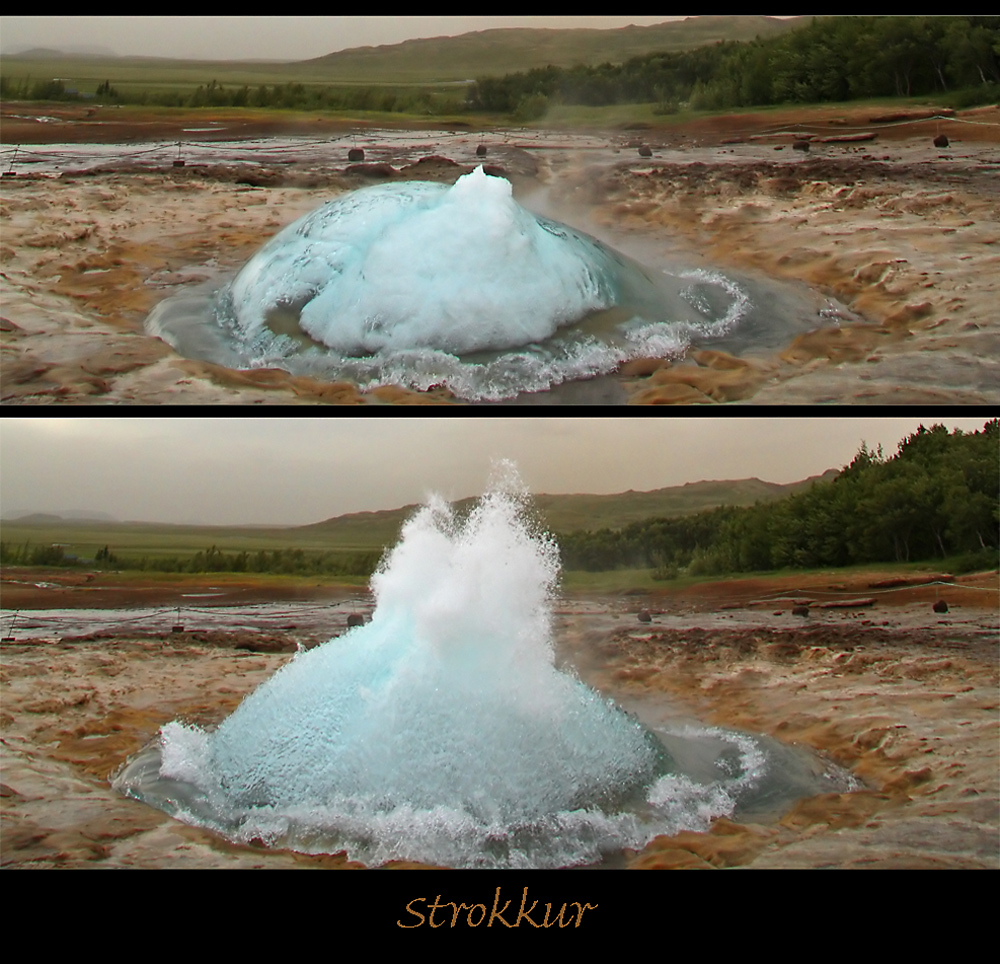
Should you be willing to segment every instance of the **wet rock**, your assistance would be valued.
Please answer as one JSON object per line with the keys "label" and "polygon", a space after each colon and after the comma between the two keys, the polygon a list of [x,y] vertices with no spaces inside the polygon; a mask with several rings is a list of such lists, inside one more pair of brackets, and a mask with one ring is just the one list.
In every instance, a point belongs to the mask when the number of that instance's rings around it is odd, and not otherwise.
{"label": "wet rock", "polygon": [[924,318],[933,312],[934,307],[929,301],[906,305],[886,318],[884,324],[887,329],[907,329],[916,322]]}
{"label": "wet rock", "polygon": [[940,148],[945,148],[949,146],[949,140],[947,136],[943,134],[939,134],[934,138],[933,143],[935,147]]}
{"label": "wet rock", "polygon": [[426,391],[412,390],[393,385],[382,385],[370,391],[370,397],[378,403],[404,405],[446,405],[456,403],[456,398],[451,391],[441,386],[433,386]]}
{"label": "wet rock", "polygon": [[[630,399],[630,403],[641,404],[699,401],[712,401],[721,402],[738,400],[753,395],[764,381],[766,374],[753,365],[722,352],[707,351],[695,352],[692,358],[697,365],[682,364],[661,368],[653,373],[648,382],[641,383],[643,389]],[[672,389],[671,393],[661,398],[650,394],[650,389]]]}
{"label": "wet rock", "polygon": [[954,109],[948,108],[936,107],[932,109],[905,111],[875,116],[868,119],[868,123],[896,123],[904,121],[926,120],[937,116],[952,117],[955,113]]}
{"label": "wet rock", "polygon": [[368,178],[390,178],[397,177],[399,172],[388,163],[364,163],[350,165],[345,169],[344,173],[348,175],[358,175]]}
{"label": "wet rock", "polygon": [[619,369],[619,374],[630,377],[646,377],[668,364],[661,358],[637,358],[624,363]]}
{"label": "wet rock", "polygon": [[488,150],[485,144],[479,144],[476,150],[476,157],[486,157]]}
{"label": "wet rock", "polygon": [[365,153],[363,149],[357,148],[351,148],[348,153],[348,160],[351,162],[359,162],[364,161]]}
{"label": "wet rock", "polygon": [[657,386],[640,391],[629,397],[628,404],[645,405],[702,404],[710,404],[714,401],[706,394],[690,386],[679,384],[670,384]]}
{"label": "wet rock", "polygon": [[821,603],[819,608],[828,609],[844,609],[867,608],[875,605],[876,600],[873,598],[863,598],[865,599],[837,600]]}
{"label": "wet rock", "polygon": [[797,616],[804,617],[808,617],[810,612],[809,607],[805,606],[796,606],[791,610],[792,614]]}
{"label": "wet rock", "polygon": [[637,618],[639,622],[644,623],[651,623],[652,619],[650,612],[646,610],[642,610],[637,613]]}
{"label": "wet rock", "polygon": [[933,605],[933,611],[936,613],[947,613],[949,610],[948,604],[943,600],[937,600]]}
{"label": "wet rock", "polygon": [[241,651],[259,653],[288,653],[295,652],[297,648],[294,640],[280,634],[250,633],[233,647],[237,650]]}
{"label": "wet rock", "polygon": [[796,337],[788,348],[781,352],[779,357],[790,364],[803,365],[818,358],[828,358],[834,362],[851,361],[858,361],[870,354],[886,332],[877,326],[860,324],[845,328],[831,328],[819,329]]}
{"label": "wet rock", "polygon": [[403,166],[400,170],[402,176],[410,180],[426,180],[444,183],[454,183],[459,177],[472,171],[472,167],[460,164],[448,157],[441,155],[429,155],[421,158],[411,164]]}
{"label": "wet rock", "polygon": [[352,628],[365,625],[365,616],[358,614],[352,614],[348,616],[347,624],[348,628]]}
{"label": "wet rock", "polygon": [[255,187],[271,187],[280,186],[283,182],[283,176],[274,170],[261,168],[236,177],[235,183]]}
{"label": "wet rock", "polygon": [[683,831],[672,837],[662,835],[655,837],[629,865],[633,869],[705,869],[741,866],[750,863],[779,836],[777,830],[756,825],[741,825],[720,816],[713,823],[708,833]]}
{"label": "wet rock", "polygon": [[644,157],[652,157],[652,152],[651,148],[647,145],[641,145],[638,149],[639,156]]}

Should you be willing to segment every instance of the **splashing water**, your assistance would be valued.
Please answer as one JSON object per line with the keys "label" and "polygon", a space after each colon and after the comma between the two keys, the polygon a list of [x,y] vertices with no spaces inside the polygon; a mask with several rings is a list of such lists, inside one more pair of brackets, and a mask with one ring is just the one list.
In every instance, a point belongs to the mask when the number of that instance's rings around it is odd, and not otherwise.
{"label": "splashing water", "polygon": [[639,264],[584,233],[521,207],[513,198],[511,184],[478,168],[450,186],[427,182],[401,182],[359,189],[324,205],[285,228],[267,243],[211,301],[212,332],[205,332],[204,310],[189,297],[164,301],[150,314],[145,327],[183,353],[236,367],[282,367],[296,374],[352,379],[365,387],[392,382],[421,390],[440,383],[469,400],[497,400],[549,388],[564,381],[613,371],[623,360],[644,355],[681,355],[695,338],[718,338],[737,326],[751,305],[745,289],[716,272],[695,271],[678,277],[655,276]]}
{"label": "splashing water", "polygon": [[757,784],[768,768],[763,753],[750,737],[703,728],[694,736],[723,748],[713,778],[698,781],[680,772],[662,742],[632,717],[554,665],[550,602],[558,572],[558,547],[526,521],[523,496],[508,474],[463,518],[435,498],[404,526],[400,540],[371,580],[376,603],[372,621],[295,658],[251,695],[212,733],[176,721],[161,728],[160,746],[134,760],[116,779],[115,787],[186,820],[215,829],[238,841],[255,839],[316,852],[347,848],[354,858],[377,863],[398,857],[468,867],[556,867],[595,861],[606,853],[640,847],[655,834],[706,828],[711,816],[732,813],[738,797]]}

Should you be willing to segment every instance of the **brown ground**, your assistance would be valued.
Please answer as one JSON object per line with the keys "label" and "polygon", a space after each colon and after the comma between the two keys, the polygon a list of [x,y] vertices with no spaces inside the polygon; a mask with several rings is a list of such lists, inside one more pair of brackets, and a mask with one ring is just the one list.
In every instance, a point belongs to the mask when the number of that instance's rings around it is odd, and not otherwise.
{"label": "brown ground", "polygon": [[879,608],[932,604],[940,600],[948,604],[979,608],[995,606],[997,602],[985,589],[997,590],[996,572],[956,576],[941,572],[901,573],[888,568],[884,571],[836,571],[778,576],[754,577],[704,582],[679,590],[664,589],[652,592],[645,599],[646,608],[655,611],[675,612],[685,610],[699,613],[743,609],[756,610],[790,608],[791,604],[804,605],[843,601],[875,600]]}
{"label": "brown ground", "polygon": [[[317,582],[315,578],[222,573],[170,575],[61,570],[49,567],[8,567],[0,570],[3,606],[9,611],[50,609],[113,608],[148,605],[163,606],[182,604],[186,594],[224,589],[226,596],[213,598],[214,606],[340,598],[364,589],[334,582]],[[877,595],[881,606],[892,606],[937,601],[974,605],[981,594],[961,586],[985,588],[996,584],[991,574],[954,577],[947,573],[928,572],[901,574],[891,569],[884,571],[855,571],[815,573],[707,581],[682,589],[666,588],[635,594],[650,611],[715,612],[728,609],[780,608],[777,602],[789,603],[797,594],[804,602]],[[937,582],[954,585],[928,585]]]}
{"label": "brown ground", "polygon": [[[997,191],[1000,109],[961,112],[954,122],[922,121],[898,126],[870,123],[872,109],[775,111],[712,118],[670,128],[599,133],[590,154],[558,149],[558,133],[544,149],[496,151],[492,156],[516,178],[549,187],[556,200],[579,207],[612,233],[671,239],[691,257],[776,279],[807,284],[845,306],[842,319],[795,339],[781,351],[738,358],[720,351],[695,352],[678,364],[643,359],[592,385],[591,402],[618,397],[637,403],[803,402],[988,404],[1000,396],[1000,324],[993,310],[1000,282],[1000,196]],[[128,168],[54,179],[4,178],[0,184],[2,317],[0,321],[0,398],[9,403],[450,404],[454,398],[441,388],[419,394],[390,386],[363,393],[346,381],[332,384],[275,370],[241,372],[180,357],[162,341],[144,335],[141,323],[155,302],[183,287],[237,267],[271,234],[334,193],[364,183],[364,175],[341,168],[261,170],[248,177],[245,167],[208,165],[174,169]],[[8,143],[170,138],[185,126],[219,122],[248,136],[291,133],[288,118],[182,112],[168,118],[122,109],[107,127],[73,107],[60,125],[4,119],[2,137]],[[878,130],[875,142],[820,143],[857,126]],[[808,154],[791,150],[791,126],[807,124],[814,137]],[[295,120],[311,133],[344,133],[339,121]],[[928,142],[942,125],[953,143],[941,152]],[[441,166],[408,176],[456,177],[460,170]],[[636,157],[634,145],[646,141],[654,148],[649,161]]]}
{"label": "brown ground", "polygon": [[[124,105],[120,107],[73,105],[57,106],[49,104],[36,111],[24,104],[8,103],[0,106],[0,145],[70,143],[127,143],[131,141],[193,140],[189,128],[223,127],[228,139],[250,139],[263,137],[312,136],[334,136],[376,125],[363,122],[296,112],[270,112],[259,110],[194,109],[147,109],[137,106]],[[429,122],[423,127],[434,129],[461,129],[470,125]],[[57,119],[57,123],[41,122],[25,116],[34,113]],[[380,121],[378,128],[397,128],[403,125]],[[405,128],[412,129],[415,125],[409,122]]]}
{"label": "brown ground", "polygon": [[[853,793],[808,798],[766,827],[717,819],[710,833],[658,838],[630,860],[635,867],[993,867],[1000,861],[1000,774],[997,573],[965,577],[954,587],[906,588],[897,593],[870,586],[900,576],[891,572],[854,577],[721,582],[676,593],[566,598],[556,610],[560,655],[577,665],[584,679],[626,703],[750,730],[807,745],[853,771],[866,787]],[[132,634],[2,644],[0,728],[2,864],[11,867],[356,867],[345,856],[315,857],[234,845],[112,792],[107,777],[173,718],[210,726],[228,714],[244,696],[283,664],[297,645],[311,646],[320,640],[294,629],[262,633],[193,630],[169,635]],[[820,609],[820,601],[867,596],[878,601],[857,609]],[[794,616],[785,601],[800,588],[815,603],[806,617]],[[950,602],[947,615],[931,611],[936,597]],[[50,589],[62,606],[74,588]],[[648,624],[635,619],[640,608],[652,613]],[[766,594],[776,600],[764,606],[754,602]]]}
{"label": "brown ground", "polygon": [[52,568],[9,567],[0,571],[3,607],[9,611],[52,609],[147,607],[188,605],[187,594],[220,590],[225,594],[212,597],[213,605],[230,606],[268,602],[339,599],[362,590],[331,582],[319,582],[314,578],[251,576],[222,573],[207,576],[203,574],[157,575],[129,575],[126,579],[114,572],[61,572]]}
{"label": "brown ground", "polygon": [[[215,109],[150,109],[128,105],[122,107],[48,104],[41,107],[11,102],[0,105],[0,144],[113,143],[147,140],[193,140],[186,128],[224,127],[227,138],[302,136],[332,136],[373,127],[393,129],[473,129],[469,123],[430,120],[422,125],[394,122],[391,117],[370,123],[305,113]],[[853,133],[858,129],[873,128],[879,131],[879,139],[893,141],[953,132],[953,128],[926,117],[951,114],[966,119],[996,121],[996,108],[980,108],[956,113],[943,109],[853,107],[840,105],[828,107],[783,107],[731,115],[709,116],[679,124],[666,117],[662,126],[638,125],[629,128],[631,139],[667,144],[693,142],[702,147],[730,143],[736,137],[752,137],[783,129],[799,129],[831,136]],[[962,129],[962,140],[996,143],[996,134],[987,128]],[[909,122],[903,125],[872,122],[890,115]],[[43,115],[59,122],[39,122],[30,115]]]}

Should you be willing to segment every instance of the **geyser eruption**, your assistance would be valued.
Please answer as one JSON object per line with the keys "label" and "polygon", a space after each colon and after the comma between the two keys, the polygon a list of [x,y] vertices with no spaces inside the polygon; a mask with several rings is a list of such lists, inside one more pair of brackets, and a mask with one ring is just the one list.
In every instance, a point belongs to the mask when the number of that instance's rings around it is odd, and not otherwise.
{"label": "geyser eruption", "polygon": [[440,809],[486,828],[517,826],[620,796],[651,779],[659,760],[654,745],[639,725],[553,666],[547,599],[557,570],[555,545],[528,532],[510,494],[488,493],[465,521],[457,521],[447,504],[433,502],[406,525],[400,542],[371,582],[377,606],[370,624],[293,662],[243,704],[210,738],[211,761],[222,786],[237,805],[332,809],[383,816],[403,809],[431,813]]}
{"label": "geyser eruption", "polygon": [[375,864],[399,858],[464,867],[557,867],[594,862],[627,848],[639,849],[656,834],[707,829],[713,816],[768,812],[806,794],[851,786],[793,751],[765,738],[696,725],[652,731],[554,664],[551,600],[559,570],[557,545],[528,521],[524,494],[510,463],[500,463],[488,493],[464,516],[435,498],[405,524],[400,539],[371,580],[376,604],[371,622],[292,659],[211,733],[176,721],[161,728],[160,741],[135,757],[113,781],[118,790],[244,843],[254,840],[311,852],[349,851],[351,857]]}
{"label": "geyser eruption", "polygon": [[[211,733],[173,722],[162,729],[159,774],[175,787],[172,797],[176,813],[244,840],[257,837],[307,847],[321,836],[370,861],[401,857],[469,866],[558,866],[598,857],[602,849],[641,843],[629,808],[670,765],[665,748],[637,721],[554,665],[550,602],[558,572],[558,549],[550,538],[534,532],[509,481],[492,488],[463,519],[438,499],[413,516],[371,582],[376,605],[371,622],[293,659]],[[128,774],[118,784],[129,791]]]}
{"label": "geyser eruption", "polygon": [[391,383],[422,389],[441,383],[466,400],[497,400],[549,388],[564,381],[609,372],[630,357],[681,355],[694,339],[718,338],[736,326],[750,307],[746,291],[717,273],[696,271],[674,278],[652,272],[585,233],[525,209],[514,200],[508,180],[488,175],[480,167],[449,185],[421,181],[388,183],[359,189],[324,204],[275,235],[212,300],[208,324],[202,298],[168,299],[152,312],[145,327],[183,353],[239,368],[282,367],[296,374],[357,381],[362,387]]}

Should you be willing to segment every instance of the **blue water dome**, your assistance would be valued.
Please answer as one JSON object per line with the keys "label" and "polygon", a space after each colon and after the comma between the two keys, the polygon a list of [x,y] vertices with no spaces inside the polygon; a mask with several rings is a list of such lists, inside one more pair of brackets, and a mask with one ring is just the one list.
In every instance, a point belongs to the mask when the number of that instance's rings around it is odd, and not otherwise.
{"label": "blue water dome", "polygon": [[404,349],[434,348],[456,354],[515,347],[545,340],[563,326],[616,303],[622,289],[621,263],[595,239],[527,211],[513,199],[510,181],[486,174],[481,166],[449,186],[426,182],[393,183],[361,189],[329,202],[279,232],[240,272],[230,287],[232,317],[239,330],[249,339],[261,333],[275,312],[294,312],[301,330],[319,344],[343,354],[357,356]]}
{"label": "blue water dome", "polygon": [[585,232],[528,210],[514,199],[511,182],[477,168],[450,185],[418,181],[397,181],[358,189],[333,199],[278,232],[223,288],[164,299],[150,314],[144,327],[185,355],[240,369],[275,367],[319,379],[352,381],[364,390],[388,384],[419,390],[441,385],[468,401],[495,401],[547,390],[563,382],[614,372],[623,361],[638,357],[681,357],[693,341],[720,337],[737,326],[750,306],[746,293],[726,277],[699,269],[672,274],[649,269]]}

